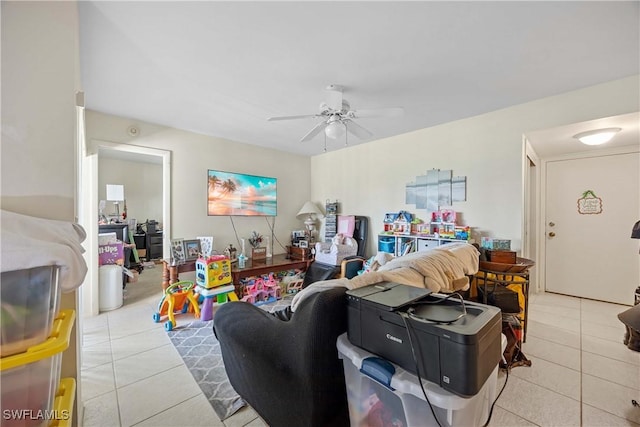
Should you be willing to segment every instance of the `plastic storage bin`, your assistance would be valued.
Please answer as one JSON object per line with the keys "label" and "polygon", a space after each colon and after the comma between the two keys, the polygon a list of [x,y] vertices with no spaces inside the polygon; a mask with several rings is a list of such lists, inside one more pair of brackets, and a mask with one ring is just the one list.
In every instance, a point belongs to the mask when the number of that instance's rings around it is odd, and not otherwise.
{"label": "plastic storage bin", "polygon": [[28,348],[25,352],[0,359],[0,381],[2,385],[0,393],[0,406],[3,412],[0,427],[19,427],[48,426],[56,412],[52,411],[55,399],[60,383],[60,373],[62,354],[68,347],[76,313],[72,310],[62,310],[54,322],[51,335],[45,342]]}
{"label": "plastic storage bin", "polygon": [[[351,344],[345,333],[338,338],[337,345],[339,358],[343,360],[350,416],[351,426],[374,425],[378,424],[417,427],[438,426],[426,401],[416,376],[395,365]],[[430,402],[441,426],[480,426],[486,422],[490,408],[496,395],[498,364],[485,383],[478,394],[469,398],[464,398],[446,391],[435,384],[423,380],[423,385]],[[384,385],[380,382],[361,372],[364,360],[377,360],[395,371],[391,377],[387,376],[388,384]],[[373,367],[381,367],[375,361]],[[384,374],[380,376],[384,383],[385,378]],[[378,373],[386,370],[380,369]]]}
{"label": "plastic storage bin", "polygon": [[76,385],[75,379],[71,378],[65,378],[60,380],[60,384],[54,402],[54,413],[57,417],[53,420],[52,420],[48,427],[69,427],[72,425],[73,415],[73,408],[75,399]]}
{"label": "plastic storage bin", "polygon": [[0,278],[2,285],[0,289],[0,297],[2,321],[0,323],[0,358],[23,352],[30,347],[44,342],[51,333],[54,319],[58,315],[61,291],[59,280],[59,266],[43,266],[34,268],[2,272]]}
{"label": "plastic storage bin", "polygon": [[108,311],[116,309],[123,305],[123,268],[119,265],[102,265],[99,269],[99,311]]}
{"label": "plastic storage bin", "polygon": [[391,236],[379,236],[378,241],[378,251],[380,252],[384,252],[388,253],[395,254],[395,237]]}

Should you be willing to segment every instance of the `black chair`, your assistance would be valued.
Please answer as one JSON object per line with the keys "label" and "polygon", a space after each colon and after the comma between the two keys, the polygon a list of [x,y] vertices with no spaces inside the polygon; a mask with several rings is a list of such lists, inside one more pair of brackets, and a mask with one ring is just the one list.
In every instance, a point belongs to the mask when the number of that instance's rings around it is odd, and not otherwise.
{"label": "black chair", "polygon": [[358,242],[358,248],[357,255],[361,257],[365,258],[366,247],[368,234],[368,217],[362,216],[355,216],[355,225],[354,229],[353,238]]}
{"label": "black chair", "polygon": [[359,256],[349,256],[342,260],[340,268],[340,276],[345,278],[350,279],[358,275],[358,271],[362,270],[366,261],[363,257]]}
{"label": "black chair", "polygon": [[260,416],[270,427],[340,427],[349,425],[349,417],[343,366],[336,349],[337,337],[347,330],[346,288],[335,288],[314,294],[302,301],[289,320],[282,320],[253,305],[242,302],[232,302],[220,306],[215,316],[213,330],[220,343],[221,351],[227,374],[233,388]]}
{"label": "black chair", "polygon": [[312,283],[319,281],[327,280],[336,277],[340,271],[340,266],[333,265],[321,263],[315,261],[310,264],[305,273],[303,281],[302,288],[305,288]]}

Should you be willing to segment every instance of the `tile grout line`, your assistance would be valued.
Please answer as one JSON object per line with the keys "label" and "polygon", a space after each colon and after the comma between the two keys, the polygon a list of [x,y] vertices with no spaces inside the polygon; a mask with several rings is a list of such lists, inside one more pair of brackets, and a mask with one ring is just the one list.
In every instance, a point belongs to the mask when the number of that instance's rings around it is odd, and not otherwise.
{"label": "tile grout line", "polygon": [[190,400],[195,398],[199,396],[199,394],[196,394],[196,395],[189,397],[184,400],[164,409],[159,412],[154,414],[127,427],[133,427],[142,423],[152,418],[169,410]]}
{"label": "tile grout line", "polygon": [[112,342],[111,337],[111,328],[109,316],[107,314],[107,324],[110,340],[110,350],[112,362],[112,373],[113,377],[114,391],[116,402],[118,417],[119,426],[123,426],[122,419],[118,390],[116,379],[115,368],[115,362],[114,358]]}

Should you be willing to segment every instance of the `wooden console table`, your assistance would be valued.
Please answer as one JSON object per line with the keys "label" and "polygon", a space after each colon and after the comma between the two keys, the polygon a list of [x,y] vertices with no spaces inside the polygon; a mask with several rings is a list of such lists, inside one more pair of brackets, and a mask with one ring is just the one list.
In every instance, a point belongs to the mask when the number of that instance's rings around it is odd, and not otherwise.
{"label": "wooden console table", "polygon": [[195,261],[188,261],[184,263],[177,265],[171,265],[169,260],[164,259],[162,262],[163,267],[162,282],[163,292],[167,289],[169,285],[175,283],[179,281],[179,273],[186,272],[195,271]]}
{"label": "wooden console table", "polygon": [[313,260],[309,259],[304,260],[300,259],[288,259],[286,254],[279,254],[263,260],[248,259],[244,268],[239,268],[236,262],[232,266],[232,276],[234,285],[239,285],[241,278],[259,275],[267,273],[299,268],[298,269],[306,270]]}
{"label": "wooden console table", "polygon": [[[292,269],[299,269],[306,270],[313,259],[299,260],[301,259],[288,259],[286,254],[279,254],[263,260],[256,260],[248,259],[244,268],[239,268],[236,262],[232,264],[232,280],[237,292],[241,278]],[[176,265],[170,265],[170,260],[163,260],[163,277],[162,286],[165,291],[170,284],[176,283],[179,279],[179,273],[195,271],[195,265],[196,261],[188,261],[182,264]]]}

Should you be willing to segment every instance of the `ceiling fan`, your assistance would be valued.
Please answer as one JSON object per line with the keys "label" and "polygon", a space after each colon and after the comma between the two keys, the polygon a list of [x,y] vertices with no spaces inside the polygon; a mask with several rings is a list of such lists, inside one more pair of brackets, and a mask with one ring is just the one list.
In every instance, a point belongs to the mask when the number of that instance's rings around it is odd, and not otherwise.
{"label": "ceiling fan", "polygon": [[360,118],[381,117],[396,117],[402,115],[405,110],[401,107],[370,109],[352,110],[349,103],[343,97],[343,87],[339,85],[329,85],[326,89],[328,93],[327,97],[327,101],[320,104],[319,112],[315,114],[291,116],[269,117],[268,121],[290,120],[312,118],[322,118],[322,121],[316,124],[306,135],[302,137],[301,142],[310,140],[324,130],[326,136],[333,139],[337,139],[347,132],[352,134],[361,139],[366,139],[372,137],[373,133],[355,122],[354,119]]}

